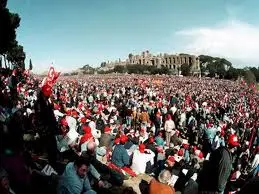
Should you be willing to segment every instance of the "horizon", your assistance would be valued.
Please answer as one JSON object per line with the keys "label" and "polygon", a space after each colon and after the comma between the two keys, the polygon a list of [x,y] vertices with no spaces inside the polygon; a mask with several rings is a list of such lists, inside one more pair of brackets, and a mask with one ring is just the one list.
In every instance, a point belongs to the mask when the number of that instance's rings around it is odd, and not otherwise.
{"label": "horizon", "polygon": [[148,49],[152,54],[163,53],[173,54],[184,53],[197,55],[201,54],[225,58],[231,62],[234,67],[258,66],[259,60],[257,53],[259,49],[259,20],[255,20],[259,16],[256,7],[259,6],[259,2],[236,0],[219,0],[215,2],[208,2],[204,0],[191,1],[185,0],[180,1],[170,0],[146,0],[138,1],[114,0],[110,1],[100,0],[79,0],[75,3],[67,0],[45,1],[36,0],[32,1],[8,0],[8,7],[11,11],[19,14],[21,18],[20,26],[17,31],[17,39],[26,52],[26,68],[31,58],[34,67],[33,72],[40,73],[47,71],[51,64],[59,71],[66,72],[75,70],[87,64],[98,68],[102,62],[120,60],[125,60],[129,53],[138,54]]}

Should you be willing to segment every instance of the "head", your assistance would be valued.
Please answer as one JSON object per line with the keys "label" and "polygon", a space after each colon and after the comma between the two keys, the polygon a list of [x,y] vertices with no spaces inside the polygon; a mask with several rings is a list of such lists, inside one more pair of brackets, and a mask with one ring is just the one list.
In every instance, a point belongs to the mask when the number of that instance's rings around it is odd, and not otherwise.
{"label": "head", "polygon": [[159,182],[166,184],[168,184],[169,181],[171,177],[171,175],[170,171],[166,170],[165,170],[161,171],[161,172],[158,177]]}
{"label": "head", "polygon": [[10,187],[9,182],[8,176],[6,171],[4,169],[0,169],[0,191],[8,191]]}
{"label": "head", "polygon": [[95,142],[91,141],[87,144],[87,153],[91,155],[94,155],[96,150],[97,145],[96,144]]}
{"label": "head", "polygon": [[76,159],[76,161],[74,163],[77,174],[80,178],[84,178],[86,175],[88,171],[88,168],[90,164],[90,160],[88,156],[87,158],[87,155],[83,156],[82,156]]}
{"label": "head", "polygon": [[136,194],[136,193],[133,189],[132,187],[127,187],[123,190],[122,194]]}

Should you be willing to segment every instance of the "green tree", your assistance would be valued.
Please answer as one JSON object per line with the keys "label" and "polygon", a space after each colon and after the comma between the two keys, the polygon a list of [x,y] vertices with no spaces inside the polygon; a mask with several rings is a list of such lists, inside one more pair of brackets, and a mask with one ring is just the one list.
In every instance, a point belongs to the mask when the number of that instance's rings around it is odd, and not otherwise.
{"label": "green tree", "polygon": [[29,70],[32,70],[33,68],[32,62],[30,58],[29,65]]}
{"label": "green tree", "polygon": [[244,78],[247,84],[256,83],[256,78],[254,74],[250,69],[246,69],[244,72]]}
{"label": "green tree", "polygon": [[125,66],[119,65],[118,65],[114,67],[114,72],[121,73],[125,73],[126,71],[126,70]]}
{"label": "green tree", "polygon": [[231,67],[230,67],[228,71],[226,73],[225,77],[226,79],[230,79],[233,80],[231,79],[235,80],[238,79],[239,75],[240,77],[240,73],[239,69],[238,69]]}
{"label": "green tree", "polygon": [[8,50],[7,55],[7,60],[12,63],[13,66],[15,67],[19,67],[24,69],[25,67],[25,62],[24,64],[25,58],[26,56],[22,46],[20,45],[18,45],[17,41],[15,41],[10,49]]}
{"label": "green tree", "polygon": [[182,64],[181,67],[181,74],[184,76],[189,76],[190,74],[190,66],[189,65],[185,63],[186,64]]}
{"label": "green tree", "polygon": [[4,60],[6,68],[8,63],[12,63],[14,66],[19,65],[20,67],[24,67],[24,64],[25,54],[23,50],[23,47],[17,43],[16,38],[16,29],[19,27],[20,23],[20,19],[19,15],[15,13],[11,13],[7,7],[7,0],[0,0],[0,52],[0,56],[2,56]]}
{"label": "green tree", "polygon": [[250,69],[249,67],[250,71],[252,71],[256,78],[257,83],[259,80],[259,69],[255,67],[250,67]]}

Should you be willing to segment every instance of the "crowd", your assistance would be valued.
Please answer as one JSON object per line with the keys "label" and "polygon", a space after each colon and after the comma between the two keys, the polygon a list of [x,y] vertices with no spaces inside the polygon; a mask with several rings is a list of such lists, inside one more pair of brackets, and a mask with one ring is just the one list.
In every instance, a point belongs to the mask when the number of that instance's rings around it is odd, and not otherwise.
{"label": "crowd", "polygon": [[[0,148],[1,152],[0,165],[0,193],[44,193],[48,185],[53,193],[66,194],[84,194],[112,192],[114,186],[121,186],[124,180],[144,174],[153,177],[145,191],[150,194],[169,193],[195,194],[202,193],[244,193],[251,194],[256,193],[259,183],[259,110],[258,106],[259,96],[254,85],[249,86],[243,82],[205,78],[184,77],[161,75],[98,75],[61,77],[52,68],[47,78],[33,77],[30,73],[17,70],[11,75],[5,72],[0,73]],[[132,188],[125,188],[121,193],[135,193]]]}

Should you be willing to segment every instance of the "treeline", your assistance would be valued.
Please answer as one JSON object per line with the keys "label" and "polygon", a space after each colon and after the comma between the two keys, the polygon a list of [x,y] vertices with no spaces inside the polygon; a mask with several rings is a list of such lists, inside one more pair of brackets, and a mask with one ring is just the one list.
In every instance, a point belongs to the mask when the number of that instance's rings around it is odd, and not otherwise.
{"label": "treeline", "polygon": [[233,67],[232,63],[229,61],[223,58],[215,57],[204,55],[200,55],[199,57],[200,61],[200,65],[201,73],[202,76],[215,77],[226,79],[235,80],[239,78],[239,77],[243,77],[246,81],[248,83],[254,83],[259,81],[259,67],[250,67],[248,66],[244,68],[237,68]]}
{"label": "treeline", "polygon": [[16,37],[16,31],[20,24],[21,19],[17,13],[11,13],[7,7],[7,0],[0,0],[0,68],[4,65],[5,68],[9,68],[18,67],[24,68],[25,53],[22,46],[17,42]]}
{"label": "treeline", "polygon": [[113,72],[121,73],[138,74],[170,74],[172,73],[168,68],[164,67],[159,68],[155,66],[142,65],[138,65],[134,64],[133,65],[119,66],[115,66],[113,70]]}
{"label": "treeline", "polygon": [[[231,62],[223,58],[215,57],[204,55],[199,55],[200,63],[200,72],[196,72],[205,77],[215,77],[221,79],[237,80],[238,78],[242,77],[249,83],[254,82],[259,82],[259,68],[253,67],[237,68],[233,67]],[[188,64],[184,64],[176,70],[168,69],[165,65],[160,68],[156,67],[157,66],[141,65],[135,64],[121,65],[115,66],[113,69],[105,70],[102,69],[106,66],[103,62],[100,68],[94,68],[89,65],[85,65],[80,69],[82,74],[93,74],[96,72],[99,74],[122,73],[137,74],[176,74],[180,74],[184,76],[192,76],[192,69]],[[78,75],[78,71],[70,74],[65,75]]]}

